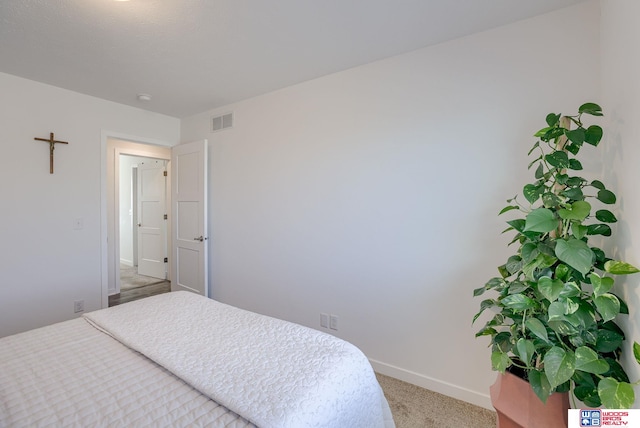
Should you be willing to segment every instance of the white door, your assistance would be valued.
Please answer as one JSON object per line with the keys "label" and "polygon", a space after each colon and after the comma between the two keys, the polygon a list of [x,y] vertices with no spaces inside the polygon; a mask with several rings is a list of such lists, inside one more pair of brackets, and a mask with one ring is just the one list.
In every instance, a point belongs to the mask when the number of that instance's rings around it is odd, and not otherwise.
{"label": "white door", "polygon": [[138,189],[138,201],[137,205],[138,213],[137,235],[138,259],[138,274],[166,280],[166,268],[165,259],[167,251],[166,246],[166,190],[165,161],[161,160],[146,161],[138,165],[137,185]]}
{"label": "white door", "polygon": [[191,143],[181,144],[172,148],[172,160],[171,164],[172,186],[173,251],[172,256],[173,265],[172,274],[172,291],[186,290],[209,297],[208,276],[208,255],[207,212],[207,139]]}

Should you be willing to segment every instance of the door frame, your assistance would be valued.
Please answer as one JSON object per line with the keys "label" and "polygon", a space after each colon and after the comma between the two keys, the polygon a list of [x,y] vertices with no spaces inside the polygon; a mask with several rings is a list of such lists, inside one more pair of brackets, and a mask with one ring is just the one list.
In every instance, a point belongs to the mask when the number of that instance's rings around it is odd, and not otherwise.
{"label": "door frame", "polygon": [[[101,295],[101,308],[108,308],[109,285],[110,281],[114,284],[112,288],[115,292],[117,282],[119,286],[119,276],[116,261],[119,261],[119,223],[116,219],[115,213],[119,212],[119,187],[114,185],[119,181],[119,155],[122,154],[147,157],[167,160],[168,179],[171,175],[171,143],[164,141],[103,130],[101,134],[101,187],[100,192],[101,206],[100,210],[101,218]],[[171,217],[167,220],[168,234],[168,248],[171,248]],[[167,180],[168,192],[168,203],[170,203],[170,180]],[[171,262],[168,267],[169,275],[171,272]]]}

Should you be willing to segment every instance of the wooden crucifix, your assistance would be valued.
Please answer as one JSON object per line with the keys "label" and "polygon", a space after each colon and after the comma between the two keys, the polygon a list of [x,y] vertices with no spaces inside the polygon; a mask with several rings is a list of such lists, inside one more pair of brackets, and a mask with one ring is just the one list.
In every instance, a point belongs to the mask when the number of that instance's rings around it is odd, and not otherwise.
{"label": "wooden crucifix", "polygon": [[52,131],[50,134],[50,138],[48,139],[38,138],[34,138],[34,140],[43,141],[48,142],[50,146],[50,174],[54,173],[54,147],[56,143],[61,144],[70,144],[67,142],[54,140],[54,134]]}

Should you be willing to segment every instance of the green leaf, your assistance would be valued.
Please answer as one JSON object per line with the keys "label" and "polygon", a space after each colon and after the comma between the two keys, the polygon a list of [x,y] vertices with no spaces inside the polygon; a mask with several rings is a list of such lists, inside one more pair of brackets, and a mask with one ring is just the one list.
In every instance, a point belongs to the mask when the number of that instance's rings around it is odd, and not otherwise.
{"label": "green leaf", "polygon": [[508,224],[512,227],[519,232],[523,232],[525,225],[525,220],[523,219],[516,219],[505,222]]}
{"label": "green leaf", "polygon": [[542,137],[546,135],[548,131],[549,131],[553,128],[551,127],[547,127],[541,129],[534,134],[535,137]]}
{"label": "green leaf", "polygon": [[552,388],[544,372],[537,370],[531,370],[528,375],[528,379],[531,386],[535,393],[540,399],[544,404],[552,392]]}
{"label": "green leaf", "polygon": [[578,223],[573,222],[571,225],[571,228],[573,236],[577,239],[581,239],[586,235],[588,231],[588,227],[582,225]]}
{"label": "green leaf", "polygon": [[517,281],[515,281],[510,283],[508,288],[509,294],[516,294],[521,293],[529,288],[529,285],[523,282]]}
{"label": "green leaf", "polygon": [[570,186],[581,186],[585,181],[582,177],[578,177],[577,176],[573,177],[569,177],[571,178],[567,179],[566,184]]}
{"label": "green leaf", "polygon": [[538,289],[543,296],[552,303],[557,300],[564,286],[563,282],[559,279],[553,280],[549,277],[540,277],[538,284]]}
{"label": "green leaf", "polygon": [[545,156],[545,160],[551,165],[559,169],[561,169],[569,167],[569,159],[567,153],[563,151],[555,151]]}
{"label": "green leaf", "polygon": [[526,263],[528,263],[536,258],[540,253],[540,252],[537,247],[538,246],[533,243],[527,243],[522,246],[520,251],[522,258],[522,260]]}
{"label": "green leaf", "polygon": [[574,130],[565,131],[565,134],[570,141],[578,145],[582,145],[582,144],[585,140],[586,134],[584,129],[582,128],[578,128]]}
{"label": "green leaf", "polygon": [[509,257],[505,266],[508,272],[512,274],[517,272],[522,269],[523,264],[522,260],[519,256],[515,255],[510,257]]}
{"label": "green leaf", "polygon": [[567,207],[558,211],[558,215],[563,219],[568,220],[576,220],[581,221],[587,218],[590,214],[591,206],[588,202],[584,201],[577,201],[572,204],[567,205]]}
{"label": "green leaf", "polygon": [[536,179],[541,179],[544,175],[544,167],[542,163],[540,163],[536,169],[536,170],[534,175]]}
{"label": "green leaf", "polygon": [[548,308],[548,316],[549,321],[558,320],[565,320],[565,308],[564,304],[558,301],[555,301],[550,304]]}
{"label": "green leaf", "polygon": [[587,228],[587,235],[594,235],[611,236],[612,232],[611,227],[605,224],[594,224],[592,225],[588,225]]}
{"label": "green leaf", "polygon": [[498,371],[502,373],[511,365],[511,361],[507,354],[502,352],[496,351],[491,354],[491,361],[493,370]]}
{"label": "green leaf", "polygon": [[603,136],[603,131],[601,127],[597,125],[592,125],[587,129],[585,137],[585,142],[593,146],[597,146],[601,140]]}
{"label": "green leaf", "polygon": [[542,200],[545,207],[554,207],[560,204],[561,200],[558,196],[554,194],[549,192],[545,192],[542,196]]}
{"label": "green leaf", "polygon": [[518,352],[518,356],[525,365],[529,365],[532,358],[535,352],[535,347],[532,341],[524,339],[525,338],[520,338],[516,344],[516,348]]}
{"label": "green leaf", "polygon": [[529,203],[533,204],[540,196],[544,191],[544,186],[536,186],[532,184],[528,184],[524,186],[523,190],[523,194]]}
{"label": "green leaf", "polygon": [[609,260],[605,264],[605,271],[616,275],[620,275],[631,274],[635,273],[640,272],[640,270],[633,266],[628,263],[620,261]]}
{"label": "green leaf", "polygon": [[528,231],[546,233],[556,229],[558,226],[558,221],[555,217],[552,211],[546,208],[537,208],[529,213],[526,218],[524,231]]}
{"label": "green leaf", "polygon": [[597,220],[598,220],[605,223],[613,223],[617,222],[617,219],[613,213],[608,210],[598,210],[595,215]]}
{"label": "green leaf", "polygon": [[574,156],[577,155],[580,149],[581,145],[576,144],[572,142],[570,142],[564,146],[564,149],[569,152],[573,154]]}
{"label": "green leaf", "polygon": [[589,276],[594,292],[594,296],[597,297],[602,295],[610,291],[614,284],[614,279],[610,277],[601,277],[595,273],[591,273]]}
{"label": "green leaf", "polygon": [[590,185],[595,188],[599,189],[600,190],[604,190],[605,188],[604,184],[600,181],[598,180],[593,180]]}
{"label": "green leaf", "polygon": [[561,301],[565,307],[565,314],[567,314],[566,319],[574,326],[578,327],[581,323],[581,319],[572,315],[579,309],[579,304],[571,299],[561,299]]}
{"label": "green leaf", "polygon": [[616,197],[614,193],[610,191],[605,189],[600,189],[602,190],[599,190],[597,195],[597,199],[606,204],[614,204],[616,201]]}
{"label": "green leaf", "polygon": [[606,360],[610,366],[610,370],[602,376],[606,377],[610,377],[615,379],[620,382],[630,382],[629,378],[625,370],[617,360],[613,358],[609,357],[605,357],[605,361]]}
{"label": "green leaf", "polygon": [[575,352],[576,362],[575,369],[594,374],[601,374],[606,372],[609,370],[609,366],[607,362],[599,358],[597,353],[589,347],[582,346],[577,348]]}
{"label": "green leaf", "polygon": [[553,256],[550,256],[544,253],[539,253],[535,259],[528,263],[523,266],[522,271],[525,275],[528,280],[533,281],[537,280],[536,275],[544,275],[546,274],[543,270],[554,265],[557,261],[557,258]]}
{"label": "green leaf", "polygon": [[571,237],[569,240],[565,240],[559,239],[556,243],[555,253],[558,258],[565,263],[579,272],[585,275],[593,268],[594,254],[585,242]]}
{"label": "green leaf", "polygon": [[550,113],[546,116],[546,123],[551,127],[555,126],[559,121],[561,116],[560,114]]}
{"label": "green leaf", "polygon": [[520,208],[517,206],[510,205],[508,206],[507,206],[500,211],[498,215],[500,215],[507,212],[512,210]]}
{"label": "green leaf", "polygon": [[576,159],[570,159],[569,162],[568,168],[572,170],[582,170],[583,168],[582,164]]}
{"label": "green leaf", "polygon": [[[571,281],[565,283],[560,293],[560,297],[568,298],[573,297],[579,296],[581,293],[581,288],[575,282]],[[573,313],[569,311],[565,313]]]}
{"label": "green leaf", "polygon": [[628,409],[635,403],[635,396],[633,388],[628,382],[619,382],[612,378],[603,378],[598,384],[598,393],[605,408],[612,409]]}
{"label": "green leaf", "polygon": [[515,294],[504,297],[500,302],[505,306],[511,309],[519,310],[534,309],[538,307],[538,305],[536,301],[522,294]]}
{"label": "green leaf", "polygon": [[620,312],[620,303],[616,296],[609,293],[605,293],[593,299],[597,310],[600,315],[605,322],[614,319]]}
{"label": "green leaf", "polygon": [[562,193],[562,195],[564,195],[570,199],[578,201],[578,200],[582,200],[584,199],[584,195],[581,188],[579,187],[572,187],[565,189]]}
{"label": "green leaf", "polygon": [[578,111],[581,115],[582,113],[589,114],[595,116],[602,116],[602,109],[598,104],[592,103],[585,103],[579,107]]}
{"label": "green leaf", "polygon": [[633,353],[636,360],[639,365],[640,363],[640,345],[638,342],[634,342],[633,347]]}
{"label": "green leaf", "polygon": [[559,264],[556,268],[555,273],[557,279],[563,280],[563,281],[567,279],[567,276],[570,270],[567,266],[563,264]]}
{"label": "green leaf", "polygon": [[556,175],[556,180],[558,184],[563,185],[567,184],[569,177],[567,174],[563,174],[561,173]]}
{"label": "green leaf", "polygon": [[598,352],[605,353],[613,352],[619,349],[622,345],[624,338],[624,336],[619,333],[615,331],[604,329],[599,329],[597,334],[596,349]]}
{"label": "green leaf", "polygon": [[525,326],[536,336],[546,342],[549,342],[547,331],[544,325],[541,321],[536,318],[528,318],[525,322]]}
{"label": "green leaf", "polygon": [[589,385],[576,385],[573,391],[576,397],[586,405],[589,407],[596,408],[601,407],[602,404],[597,392],[597,387],[594,385],[587,384]]}
{"label": "green leaf", "polygon": [[551,386],[553,388],[571,379],[575,371],[575,356],[572,351],[566,351],[560,347],[554,346],[546,353],[543,360],[544,364],[544,371]]}
{"label": "green leaf", "polygon": [[495,301],[490,299],[486,299],[481,302],[479,312],[473,317],[472,324],[476,321],[479,316],[487,309],[496,306],[496,302]]}

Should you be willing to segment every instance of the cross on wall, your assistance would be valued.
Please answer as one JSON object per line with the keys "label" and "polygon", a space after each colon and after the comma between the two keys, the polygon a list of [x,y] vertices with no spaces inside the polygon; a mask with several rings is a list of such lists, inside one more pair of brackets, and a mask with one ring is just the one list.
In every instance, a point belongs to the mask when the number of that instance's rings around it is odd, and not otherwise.
{"label": "cross on wall", "polygon": [[34,140],[48,142],[50,147],[50,174],[54,174],[54,154],[55,144],[69,144],[68,142],[55,140],[54,137],[54,133],[52,132],[51,131],[49,139],[39,138],[34,138]]}

